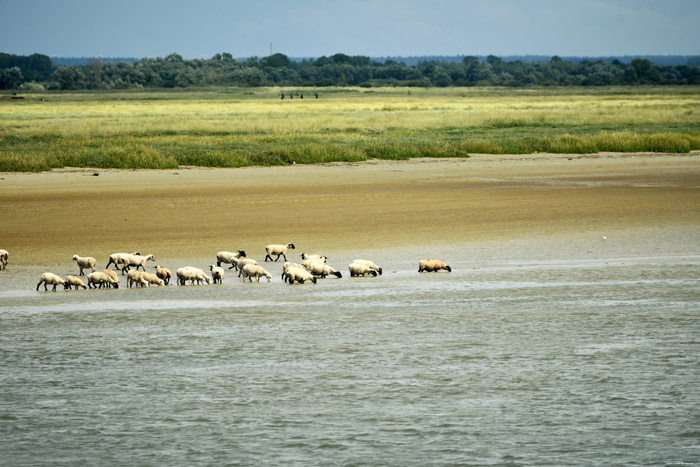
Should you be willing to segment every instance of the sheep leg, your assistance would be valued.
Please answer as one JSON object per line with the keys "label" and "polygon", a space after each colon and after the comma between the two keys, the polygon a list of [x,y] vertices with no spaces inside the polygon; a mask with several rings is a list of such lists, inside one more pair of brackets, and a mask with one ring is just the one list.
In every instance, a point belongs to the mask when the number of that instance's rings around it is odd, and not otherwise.
{"label": "sheep leg", "polygon": [[43,281],[40,281],[37,285],[36,289],[38,292],[40,285],[41,285]]}
{"label": "sheep leg", "polygon": [[268,257],[270,261],[273,261],[269,253],[268,253],[265,258],[265,262],[266,262],[268,261]]}

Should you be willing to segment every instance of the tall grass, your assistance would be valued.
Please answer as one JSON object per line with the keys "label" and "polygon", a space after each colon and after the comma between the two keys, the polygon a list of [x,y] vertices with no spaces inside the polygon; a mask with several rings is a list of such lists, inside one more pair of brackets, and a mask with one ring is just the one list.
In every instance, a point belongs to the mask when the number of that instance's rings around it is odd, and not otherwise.
{"label": "tall grass", "polygon": [[200,90],[187,92],[132,92],[29,95],[24,101],[12,101],[0,96],[0,171],[41,171],[59,167],[170,168],[185,165],[228,167],[365,160],[369,158],[404,159],[419,157],[466,157],[471,153],[592,153],[604,151],[625,152],[685,152],[700,149],[700,88],[639,88],[509,90],[484,88],[410,89],[346,89],[322,90],[320,99],[300,99],[280,101],[277,88]]}

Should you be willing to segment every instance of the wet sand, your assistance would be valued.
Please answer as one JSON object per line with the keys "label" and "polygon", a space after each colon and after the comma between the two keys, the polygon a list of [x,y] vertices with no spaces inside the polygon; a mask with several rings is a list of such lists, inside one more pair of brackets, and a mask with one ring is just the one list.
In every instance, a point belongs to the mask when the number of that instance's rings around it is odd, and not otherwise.
{"label": "wet sand", "polygon": [[700,152],[682,155],[652,154],[540,155],[475,155],[468,159],[425,159],[303,166],[226,169],[182,168],[175,170],[62,170],[37,174],[0,173],[0,248],[10,251],[10,265],[50,265],[69,262],[73,254],[96,257],[100,263],[112,252],[154,253],[157,258],[212,258],[217,251],[243,249],[255,258],[263,259],[265,244],[294,242],[298,252],[368,252],[388,248],[403,249],[419,257],[450,253],[507,259],[593,257],[700,254]]}

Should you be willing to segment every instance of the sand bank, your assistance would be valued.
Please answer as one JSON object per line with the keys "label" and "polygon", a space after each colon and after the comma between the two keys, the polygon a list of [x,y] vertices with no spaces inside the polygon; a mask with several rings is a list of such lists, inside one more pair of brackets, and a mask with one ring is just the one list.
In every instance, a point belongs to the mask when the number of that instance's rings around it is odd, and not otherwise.
{"label": "sand bank", "polygon": [[468,159],[425,159],[303,166],[220,169],[182,168],[175,170],[62,170],[37,174],[0,173],[0,247],[11,251],[11,264],[44,265],[68,261],[74,253],[103,259],[111,252],[136,250],[163,258],[212,257],[219,250],[245,249],[251,256],[263,258],[265,244],[295,242],[299,252],[369,251],[385,247],[440,251],[458,244],[485,255],[546,255],[551,258],[590,254],[604,237],[617,240],[615,250],[607,246],[607,255],[699,254],[700,245],[700,153],[686,155],[644,154],[550,155],[476,155]]}

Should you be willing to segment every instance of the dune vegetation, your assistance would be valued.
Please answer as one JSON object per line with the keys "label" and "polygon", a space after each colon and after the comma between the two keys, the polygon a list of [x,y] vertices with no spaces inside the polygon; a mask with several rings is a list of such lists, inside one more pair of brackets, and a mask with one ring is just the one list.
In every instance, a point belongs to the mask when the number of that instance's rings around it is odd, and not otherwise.
{"label": "dune vegetation", "polygon": [[180,91],[66,92],[27,94],[20,100],[0,95],[0,171],[41,171],[66,167],[117,168],[174,168],[180,166],[232,167],[318,163],[423,157],[467,157],[471,153],[514,154],[533,153],[662,152],[681,153],[700,149],[700,88],[694,86],[676,87],[644,87],[570,88],[319,88],[223,88]]}

